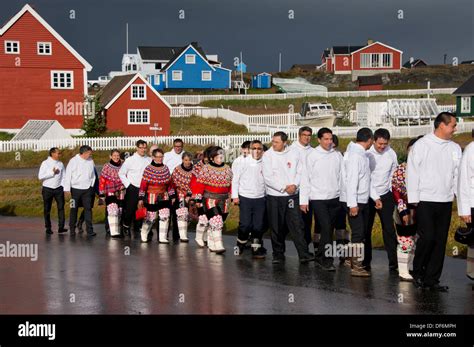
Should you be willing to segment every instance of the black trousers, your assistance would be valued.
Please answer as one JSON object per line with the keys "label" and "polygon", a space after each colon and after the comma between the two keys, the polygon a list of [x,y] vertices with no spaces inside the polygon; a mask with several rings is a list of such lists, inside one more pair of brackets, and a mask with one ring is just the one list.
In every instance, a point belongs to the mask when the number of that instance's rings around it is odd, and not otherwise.
{"label": "black trousers", "polygon": [[346,220],[347,220],[346,206],[347,206],[345,202],[339,202],[339,205],[337,209],[337,215],[335,223],[335,229],[338,230],[344,230],[347,228],[347,224]]}
{"label": "black trousers", "polygon": [[[81,212],[76,226],[80,229],[82,229],[82,226],[85,220],[85,212],[84,208]],[[92,195],[91,193],[91,208],[95,207],[94,206],[95,200],[95,193],[94,191]],[[105,220],[106,230],[108,229],[107,210],[106,208],[105,210],[105,215],[106,213]],[[80,203],[78,206],[79,207],[83,207]]]}
{"label": "black trousers", "polygon": [[53,200],[53,198],[56,202],[58,213],[58,228],[63,230],[65,223],[65,212],[64,207],[65,203],[63,187],[61,186],[55,189],[46,187],[42,187],[42,195],[44,206],[44,211],[45,229],[51,229],[51,220],[50,216]]}
{"label": "black trousers", "polygon": [[139,197],[139,188],[134,186],[135,185],[130,184],[126,189],[125,199],[124,204],[124,210],[122,220],[123,226],[130,228],[132,227],[132,221],[136,229],[138,224],[135,219],[135,215],[137,208]]}
{"label": "black trousers", "polygon": [[240,207],[239,227],[238,232],[238,239],[243,241],[248,239],[250,234],[251,234],[253,238],[261,240],[264,232],[266,201],[266,197],[258,198],[247,198],[239,195]]}
{"label": "black trousers", "polygon": [[340,205],[339,198],[327,200],[311,200],[310,203],[315,214],[315,216],[317,227],[320,232],[320,244],[316,253],[316,257],[323,263],[332,264],[334,258],[325,256],[326,250],[326,245],[331,245],[333,237],[333,233],[335,226],[336,219],[338,215]]}
{"label": "black trousers", "polygon": [[[309,204],[308,207],[309,211],[306,213],[301,213],[302,218],[304,226],[304,238],[306,242],[308,245],[312,243],[312,237],[311,232],[312,226],[313,212],[313,208],[311,204]],[[315,233],[316,231],[317,227],[316,229],[315,227]]]}
{"label": "black trousers", "polygon": [[426,285],[430,286],[438,283],[442,272],[444,262],[446,243],[451,220],[452,206],[452,202],[445,202],[445,203],[421,201],[417,207],[416,214],[418,226],[418,232],[419,238],[416,244],[415,254],[413,266],[413,278],[422,280]]}
{"label": "black trousers", "polygon": [[351,230],[351,243],[364,243],[365,248],[365,238],[367,234],[367,230],[369,215],[369,208],[368,204],[358,203],[359,210],[357,216],[350,216],[349,209],[346,203],[346,210],[348,214],[348,219]]}
{"label": "black trousers", "polygon": [[396,251],[398,242],[397,239],[393,216],[395,205],[393,194],[391,191],[381,196],[380,198],[382,202],[382,209],[378,211],[375,207],[375,202],[371,199],[369,199],[369,216],[366,240],[366,246],[364,249],[365,253],[364,258],[364,266],[370,266],[372,258],[372,245],[371,241],[372,231],[376,213],[379,217],[381,222],[384,245],[385,249],[386,249],[390,267],[398,267],[397,255]]}
{"label": "black trousers", "polygon": [[86,229],[88,233],[93,233],[92,216],[92,201],[91,196],[94,196],[94,190],[92,186],[88,189],[79,189],[71,188],[71,198],[73,202],[71,205],[70,214],[69,226],[71,231],[74,231],[76,229],[78,209],[81,205],[84,209],[84,217],[86,225]]}
{"label": "black trousers", "polygon": [[304,227],[299,204],[299,196],[297,195],[279,197],[277,196],[267,196],[267,207],[268,219],[271,232],[271,238],[273,253],[273,257],[283,257],[285,250],[285,239],[287,234],[289,233],[295,245],[299,258],[306,258],[311,256],[308,250],[308,245],[304,238]]}

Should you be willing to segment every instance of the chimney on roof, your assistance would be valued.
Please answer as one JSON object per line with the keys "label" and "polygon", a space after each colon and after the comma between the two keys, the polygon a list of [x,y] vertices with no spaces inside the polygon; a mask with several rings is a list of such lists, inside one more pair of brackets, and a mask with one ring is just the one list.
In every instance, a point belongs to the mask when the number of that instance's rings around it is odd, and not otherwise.
{"label": "chimney on roof", "polygon": [[369,45],[375,42],[374,41],[374,40],[369,38],[367,41],[367,45]]}

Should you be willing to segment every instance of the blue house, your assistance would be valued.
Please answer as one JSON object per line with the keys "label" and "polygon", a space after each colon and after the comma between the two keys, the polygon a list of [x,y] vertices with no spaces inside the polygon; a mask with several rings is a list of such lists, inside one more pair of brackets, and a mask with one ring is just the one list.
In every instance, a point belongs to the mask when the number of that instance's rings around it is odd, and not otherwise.
{"label": "blue house", "polygon": [[263,89],[267,89],[271,88],[271,74],[264,72],[256,75],[252,77],[251,86],[253,88]]}
{"label": "blue house", "polygon": [[162,68],[160,72],[149,76],[149,81],[155,89],[159,91],[165,89],[231,89],[231,70],[222,67],[219,62],[208,59],[202,49],[196,43],[192,43],[177,52],[173,58]]}

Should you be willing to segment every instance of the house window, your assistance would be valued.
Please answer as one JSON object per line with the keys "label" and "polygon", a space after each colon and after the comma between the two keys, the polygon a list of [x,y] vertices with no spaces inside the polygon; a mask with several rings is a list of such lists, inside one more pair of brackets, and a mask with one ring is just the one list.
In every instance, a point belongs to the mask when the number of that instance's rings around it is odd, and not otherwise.
{"label": "house window", "polygon": [[52,55],[51,42],[38,42],[37,45],[37,54],[40,55]]}
{"label": "house window", "polygon": [[138,85],[132,85],[131,88],[131,99],[134,100],[146,100],[146,89],[145,85],[140,85],[142,84]]}
{"label": "house window", "polygon": [[202,81],[210,81],[212,80],[212,76],[211,71],[202,71]]}
{"label": "house window", "polygon": [[74,88],[73,79],[73,71],[51,71],[51,89],[72,89]]}
{"label": "house window", "polygon": [[182,81],[182,71],[180,70],[175,70],[177,71],[172,71],[172,80],[175,81]]}
{"label": "house window", "polygon": [[385,53],[383,54],[382,55],[382,67],[392,67],[392,53]]}
{"label": "house window", "polygon": [[147,109],[129,109],[128,112],[128,124],[149,124],[149,112],[151,112]]}
{"label": "house window", "polygon": [[188,64],[195,64],[195,54],[186,54],[185,57],[185,63]]}
{"label": "house window", "polygon": [[380,59],[379,54],[371,54],[371,67],[376,68],[378,68],[380,65]]}
{"label": "house window", "polygon": [[155,75],[154,78],[154,84],[156,85],[160,85],[160,75]]}
{"label": "house window", "polygon": [[363,53],[359,56],[361,56],[361,68],[369,68],[370,66],[370,54],[364,53]]}
{"label": "house window", "polygon": [[18,41],[6,41],[4,42],[5,52],[7,54],[19,54],[20,52],[20,42]]}
{"label": "house window", "polygon": [[161,63],[155,63],[155,70],[157,70],[161,69],[162,65]]}
{"label": "house window", "polygon": [[461,113],[470,113],[471,111],[471,97],[467,96],[468,97],[461,97]]}

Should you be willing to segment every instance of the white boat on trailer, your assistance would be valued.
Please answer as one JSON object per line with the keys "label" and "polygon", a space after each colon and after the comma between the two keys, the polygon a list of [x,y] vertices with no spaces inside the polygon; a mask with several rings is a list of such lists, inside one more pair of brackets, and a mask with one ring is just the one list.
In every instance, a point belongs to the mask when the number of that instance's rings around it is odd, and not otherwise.
{"label": "white boat on trailer", "polygon": [[301,126],[318,127],[333,127],[338,116],[337,112],[333,109],[331,104],[327,103],[309,103],[307,102],[302,104],[301,113],[295,118],[297,125]]}

